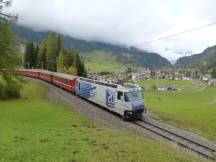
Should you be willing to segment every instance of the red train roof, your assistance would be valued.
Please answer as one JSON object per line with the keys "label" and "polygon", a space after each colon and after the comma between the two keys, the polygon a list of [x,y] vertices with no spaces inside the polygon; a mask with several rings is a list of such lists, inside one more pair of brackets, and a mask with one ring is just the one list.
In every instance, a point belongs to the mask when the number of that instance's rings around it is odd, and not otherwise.
{"label": "red train roof", "polygon": [[53,73],[53,76],[59,77],[72,80],[78,78],[78,76],[72,75],[61,73]]}

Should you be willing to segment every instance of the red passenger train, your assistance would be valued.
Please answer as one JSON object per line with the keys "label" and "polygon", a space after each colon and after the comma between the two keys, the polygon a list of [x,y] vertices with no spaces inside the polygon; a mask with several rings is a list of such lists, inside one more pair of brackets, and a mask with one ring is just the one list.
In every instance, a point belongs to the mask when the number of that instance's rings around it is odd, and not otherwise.
{"label": "red passenger train", "polygon": [[17,75],[30,77],[32,78],[36,78],[53,84],[74,94],[77,92],[75,92],[76,80],[79,78],[76,76],[60,73],[51,72],[46,70],[31,70],[23,69],[21,70],[16,70],[15,72]]}
{"label": "red passenger train", "polygon": [[29,70],[25,69],[27,70],[17,70],[14,72],[18,75],[20,75],[34,78],[39,78],[39,74],[40,75],[38,70]]}
{"label": "red passenger train", "polygon": [[142,113],[146,111],[144,105],[143,95],[142,90],[138,85],[129,83],[125,84],[119,84],[111,83],[103,81],[98,81],[86,78],[81,78],[77,76],[60,73],[52,72],[45,70],[30,70],[22,69],[20,70],[16,70],[14,71],[16,75],[25,76],[42,80],[55,85],[73,94],[77,95],[101,106],[105,107],[105,108],[122,116],[124,120],[128,120],[132,118],[138,118],[142,117]]}

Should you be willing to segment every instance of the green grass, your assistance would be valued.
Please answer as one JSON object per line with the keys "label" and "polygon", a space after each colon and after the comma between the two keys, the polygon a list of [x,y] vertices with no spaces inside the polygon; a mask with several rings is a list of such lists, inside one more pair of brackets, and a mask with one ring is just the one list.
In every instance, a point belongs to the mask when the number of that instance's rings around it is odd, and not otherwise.
{"label": "green grass", "polygon": [[0,162],[8,162],[12,161],[21,162],[27,161],[48,162],[52,161],[53,162],[87,161],[94,162],[109,161],[116,162],[122,161],[135,162],[143,161],[148,162],[160,162],[164,161],[175,162],[192,162],[198,161],[181,152],[162,144],[138,136],[130,132],[106,128],[87,119],[61,103],[56,103],[48,101],[43,97],[47,89],[33,82],[29,82],[25,87],[22,93],[22,98],[17,100],[7,101],[0,101]]}
{"label": "green grass", "polygon": [[186,81],[182,80],[174,80],[158,79],[151,79],[147,80],[139,80],[137,83],[143,87],[147,90],[151,90],[151,86],[154,85],[156,85],[159,89],[159,87],[168,86],[174,86],[183,90],[193,90],[198,89],[202,87],[203,87],[203,83],[202,85],[200,82],[192,80],[189,81],[185,80]]}
{"label": "green grass", "polygon": [[92,51],[94,52],[84,53],[79,54],[84,58],[87,71],[90,73],[96,73],[104,71],[113,72],[123,70],[122,64],[116,61],[116,56],[109,52],[101,51]]}
{"label": "green grass", "polygon": [[196,85],[203,85],[197,83],[199,82],[191,83],[194,81],[174,81],[172,85],[171,81],[164,81],[158,80],[160,81],[154,80],[151,84],[150,81],[142,81],[142,85],[145,86],[145,82],[146,82],[146,86],[152,84],[153,82],[163,86],[162,82],[169,82],[170,85],[176,86],[184,89],[186,91],[172,92],[154,92],[146,91],[144,95],[145,95],[145,102],[147,107],[154,112],[159,116],[161,120],[171,124],[173,124],[184,129],[189,130],[196,133],[206,137],[209,139],[216,141],[216,88],[209,87],[200,89],[201,86]]}

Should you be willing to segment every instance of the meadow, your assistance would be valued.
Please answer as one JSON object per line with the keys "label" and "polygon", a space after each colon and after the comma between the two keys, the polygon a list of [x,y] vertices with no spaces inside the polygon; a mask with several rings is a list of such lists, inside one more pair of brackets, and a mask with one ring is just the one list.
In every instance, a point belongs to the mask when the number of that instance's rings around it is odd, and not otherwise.
{"label": "meadow", "polygon": [[167,86],[172,86],[182,89],[184,91],[197,90],[205,86],[205,85],[200,82],[201,81],[195,80],[174,80],[158,79],[150,79],[146,80],[138,80],[138,82],[137,83],[145,89],[145,90],[150,91],[152,86],[155,85],[157,88]]}
{"label": "meadow", "polygon": [[84,53],[79,54],[84,58],[87,71],[90,73],[97,73],[106,71],[110,72],[114,72],[124,70],[124,67],[122,67],[122,64],[116,61],[116,56],[109,52],[101,51],[92,51],[94,52]]}
{"label": "meadow", "polygon": [[156,84],[158,86],[175,86],[182,89],[182,91],[168,92],[158,92],[146,91],[144,94],[146,107],[157,115],[159,116],[160,120],[172,124],[176,126],[196,133],[206,137],[211,140],[216,141],[216,88],[210,87],[205,86],[197,81],[172,81],[160,80],[154,79],[156,80],[140,81],[140,84],[147,87],[152,84]]}
{"label": "meadow", "polygon": [[78,114],[72,109],[59,102],[52,102],[45,99],[46,88],[34,82],[29,82],[24,87],[22,94],[22,98],[16,100],[6,101],[0,101],[0,162],[7,162],[14,161],[21,162],[26,161],[61,162],[65,161],[70,162],[80,161],[93,162],[110,161],[117,162],[121,161],[136,162],[160,162],[164,161],[175,162],[198,162],[190,156],[185,154],[166,145],[147,139],[141,137],[132,133],[125,131],[107,128],[90,120],[85,117]]}

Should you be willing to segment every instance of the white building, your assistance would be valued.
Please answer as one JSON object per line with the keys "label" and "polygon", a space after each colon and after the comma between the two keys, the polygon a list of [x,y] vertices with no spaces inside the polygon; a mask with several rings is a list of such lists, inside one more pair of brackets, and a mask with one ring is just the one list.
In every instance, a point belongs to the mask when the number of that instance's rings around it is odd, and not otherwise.
{"label": "white building", "polygon": [[206,82],[210,80],[211,79],[211,75],[209,74],[205,74],[202,78],[203,81]]}
{"label": "white building", "polygon": [[183,75],[182,80],[190,80],[192,79],[188,77],[184,77]]}
{"label": "white building", "polygon": [[216,79],[212,79],[210,80],[209,80],[208,84],[209,86],[213,86],[216,87]]}

